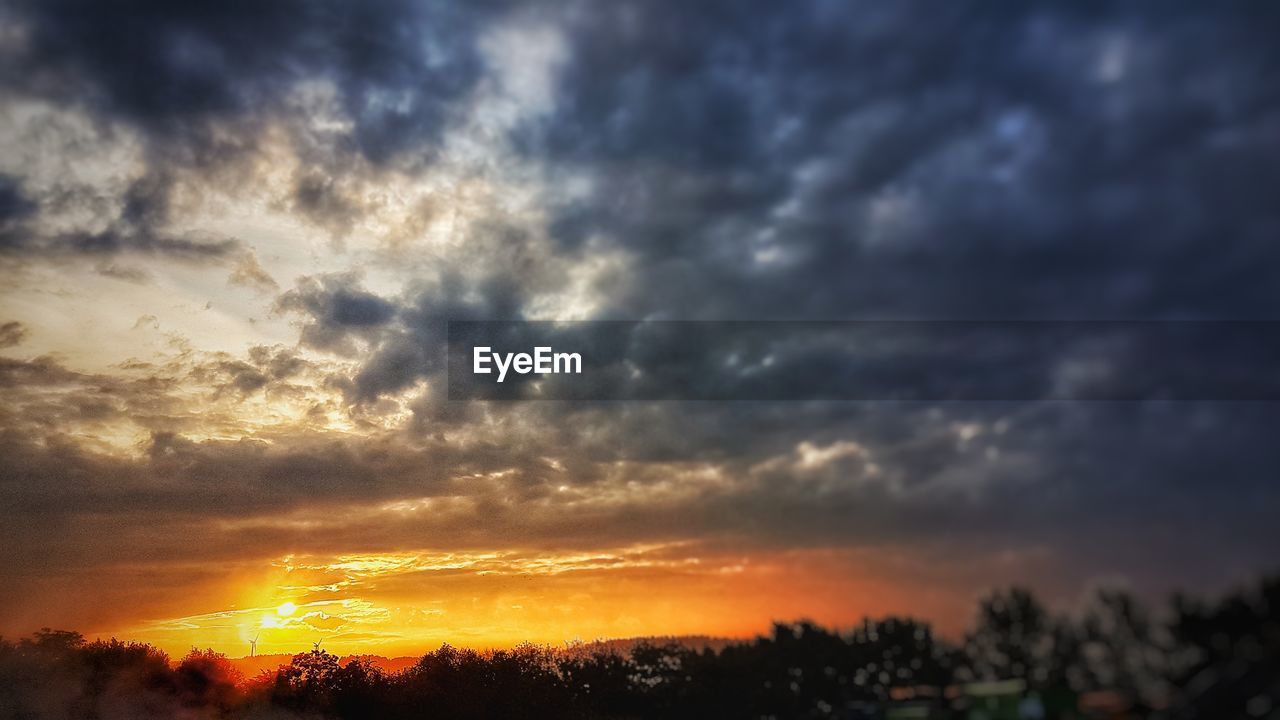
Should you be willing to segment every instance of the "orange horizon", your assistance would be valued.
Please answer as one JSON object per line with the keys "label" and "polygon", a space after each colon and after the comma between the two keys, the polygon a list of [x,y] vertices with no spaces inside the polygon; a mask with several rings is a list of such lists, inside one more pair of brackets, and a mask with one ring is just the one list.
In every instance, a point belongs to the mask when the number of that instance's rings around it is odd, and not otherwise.
{"label": "orange horizon", "polygon": [[653,637],[707,637],[739,641],[767,634],[773,623],[809,620],[830,628],[849,628],[868,618],[911,617],[931,623],[940,636],[958,636],[971,619],[976,598],[986,587],[971,588],[949,577],[921,587],[902,580],[903,562],[874,561],[869,553],[827,549],[714,555],[678,545],[622,549],[611,553],[512,555],[454,553],[447,559],[418,552],[319,560],[295,557],[252,572],[237,573],[167,593],[115,583],[93,604],[56,602],[7,617],[8,636],[24,636],[41,627],[76,630],[91,638],[114,638],[148,643],[178,658],[193,648],[210,649],[231,657],[246,656],[255,638],[259,656],[309,651],[316,640],[335,655],[419,655],[443,644],[480,650],[509,648],[526,642],[546,646]]}

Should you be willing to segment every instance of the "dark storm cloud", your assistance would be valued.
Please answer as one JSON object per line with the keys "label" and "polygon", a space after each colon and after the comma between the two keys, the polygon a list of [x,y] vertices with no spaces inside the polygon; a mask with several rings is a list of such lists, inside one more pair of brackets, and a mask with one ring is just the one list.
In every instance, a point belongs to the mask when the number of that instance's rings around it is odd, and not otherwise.
{"label": "dark storm cloud", "polygon": [[[377,295],[352,274],[306,277],[279,297],[277,309],[300,319],[300,345],[360,361],[349,377],[336,378],[353,415],[428,381],[409,432],[348,441],[305,435],[233,442],[184,438],[192,409],[167,405],[168,378],[130,386],[73,372],[49,358],[0,365],[6,389],[60,390],[58,400],[1,410],[0,551],[15,568],[39,568],[110,556],[175,559],[299,547],[326,550],[513,544],[597,547],[635,540],[736,540],[742,547],[944,542],[957,556],[990,557],[1005,549],[1048,548],[1054,570],[1211,582],[1270,563],[1263,550],[1276,545],[1277,412],[1272,406],[1020,404],[447,404],[441,391],[448,319],[520,319],[567,287],[563,270],[615,250],[626,267],[592,296],[595,318],[1275,318],[1278,305],[1280,146],[1280,13],[1265,5],[829,3],[784,4],[613,2],[550,8],[545,16],[566,33],[568,57],[555,82],[553,111],[520,125],[511,139],[545,181],[554,258],[537,255],[538,235],[497,222],[468,226],[464,257],[443,260],[396,298]],[[305,170],[293,179],[288,205],[311,221],[341,230],[362,210],[332,170],[354,156],[378,166],[429,160],[442,129],[482,74],[473,43],[491,8],[472,4],[232,3],[19,3],[13,12],[27,34],[0,71],[6,87],[137,129],[146,147],[147,173],[127,189],[108,229],[38,238],[21,233],[43,204],[15,180],[0,180],[0,245],[14,250],[86,255],[165,254],[197,261],[244,257],[241,243],[171,235],[173,176],[253,146],[268,119],[290,126]],[[285,389],[306,362],[287,350],[258,348],[244,360],[222,359],[199,370],[222,389],[245,396]],[[138,457],[101,455],[60,434],[69,417],[143,419],[152,438]],[[331,81],[350,128],[312,137],[286,95],[305,80]],[[379,503],[426,496],[441,503],[425,516],[359,515]],[[797,352],[789,368],[802,376],[825,366],[822,352]],[[269,290],[275,281],[246,265],[236,279]],[[259,529],[218,529],[244,517],[264,521]],[[584,193],[559,193],[565,179],[586,179]]]}
{"label": "dark storm cloud", "polygon": [[[1267,274],[1277,216],[1263,189],[1280,179],[1262,158],[1277,151],[1267,77],[1277,61],[1264,31],[1275,20],[1182,5],[1156,15],[1098,5],[1089,13],[1043,4],[986,14],[965,8],[817,6],[811,13],[765,8],[749,16],[705,5],[675,10],[647,5],[586,7],[570,34],[571,59],[559,80],[556,112],[519,133],[524,152],[549,174],[583,172],[595,182],[589,195],[558,207],[552,235],[571,254],[595,234],[628,253],[627,281],[603,297],[603,317],[1272,317],[1275,299]],[[1276,541],[1262,509],[1278,501],[1266,478],[1278,463],[1265,436],[1271,409],[1189,405],[845,406],[813,404],[485,408],[490,415],[541,427],[541,442],[575,456],[572,484],[602,487],[611,462],[628,461],[633,482],[660,484],[672,462],[710,462],[732,479],[729,491],[704,493],[677,506],[638,503],[608,517],[609,533],[738,535],[764,544],[899,543],[941,538],[970,549],[1049,548],[1054,566],[1074,573],[1127,572],[1147,580],[1222,581],[1209,558],[1226,551],[1242,570],[1268,562],[1252,549]],[[438,377],[442,319],[518,317],[528,299],[492,265],[481,274],[400,302],[407,314],[380,342],[357,376],[362,399]],[[868,454],[808,468],[796,448],[807,441],[820,450],[852,437]],[[451,427],[429,403],[419,413],[424,434]],[[810,372],[822,356],[797,353],[797,373]],[[968,442],[953,427],[975,423],[987,434]],[[481,297],[480,306],[452,307],[442,298]],[[1006,412],[1018,417],[997,435],[992,428]],[[1184,568],[1168,561],[1176,556],[1200,559]],[[498,512],[488,517],[495,531],[505,527]]]}
{"label": "dark storm cloud", "polygon": [[[349,400],[362,403],[401,391],[422,379],[443,381],[447,343],[446,329],[448,320],[522,316],[522,306],[528,299],[530,289],[521,286],[521,279],[505,273],[500,263],[464,262],[462,267],[441,269],[432,276],[422,277],[402,299],[381,298],[361,288],[358,275],[350,273],[301,278],[295,288],[279,296],[276,309],[303,316],[300,343],[313,348],[354,356],[356,339],[368,344],[369,351],[356,374],[343,382]],[[488,260],[491,253],[498,254],[490,244],[477,240],[476,256]]]}
{"label": "dark storm cloud", "polygon": [[468,278],[459,272],[450,271],[435,279],[428,288],[420,290],[404,309],[403,325],[380,345],[354,378],[353,397],[362,401],[403,390],[421,378],[443,382],[446,362],[448,320],[502,317],[519,317],[523,303],[527,300],[527,290],[520,286],[519,279],[489,269],[487,273]]}
{"label": "dark storm cloud", "polygon": [[[550,190],[551,235],[563,256],[617,248],[627,259],[625,276],[600,293],[596,318],[913,318],[1274,319],[1280,300],[1269,270],[1280,262],[1280,213],[1267,190],[1280,184],[1279,54],[1273,41],[1280,15],[1264,6],[1073,4],[849,4],[761,5],[613,3],[578,6],[564,16],[570,57],[557,79],[554,111],[518,127],[513,140],[555,188],[564,177],[588,178],[589,191],[566,198]],[[1278,500],[1265,478],[1277,460],[1263,436],[1273,413],[1266,408],[1184,405],[1109,407],[1063,404],[1024,407],[1025,420],[1003,430],[992,461],[947,433],[953,423],[989,422],[1008,408],[970,405],[845,407],[813,404],[485,408],[490,417],[525,419],[588,459],[573,470],[589,486],[607,475],[595,461],[712,461],[733,478],[756,477],[737,492],[699,498],[682,509],[687,526],[799,541],[865,542],[909,536],[987,538],[996,546],[1046,544],[1068,565],[1106,567],[1106,547],[1134,542],[1127,569],[1177,573],[1161,552],[1234,547],[1263,563],[1227,534],[1225,518],[1237,513],[1253,540],[1275,539],[1248,507],[1274,508]],[[397,300],[401,310],[352,381],[349,399],[363,401],[439,377],[443,319],[522,317],[531,301],[527,265],[505,264],[496,255],[480,269]],[[846,438],[867,443],[881,470],[864,477],[866,460],[809,480],[792,462],[752,476],[753,463]],[[430,434],[457,420],[436,398],[418,405],[420,431]],[[825,367],[822,354],[795,353],[793,370],[803,375]],[[1141,376],[1143,354],[1120,350],[1110,356]],[[725,379],[708,367],[707,383]]]}
{"label": "dark storm cloud", "polygon": [[37,204],[26,196],[18,179],[7,175],[0,174],[0,252],[9,251],[23,243],[23,228],[26,220],[37,212]]}
{"label": "dark storm cloud", "polygon": [[557,111],[527,127],[521,137],[529,155],[594,177],[596,192],[560,207],[555,236],[571,246],[590,233],[604,234],[637,255],[630,291],[611,298],[609,314],[625,318],[654,313],[710,317],[1028,317],[1273,316],[1279,298],[1265,268],[1280,260],[1273,238],[1280,217],[1266,190],[1278,184],[1279,122],[1274,90],[1280,55],[1272,41],[1280,16],[1270,6],[1178,3],[1157,9],[1119,3],[895,4],[830,3],[753,6],[707,3],[677,9],[659,2],[584,7],[569,38],[572,60],[560,78]]}
{"label": "dark storm cloud", "polygon": [[[15,182],[9,179],[0,181],[0,253],[16,257],[41,257],[51,259],[74,256],[110,258],[125,253],[165,257],[192,262],[219,262],[242,251],[241,242],[232,238],[188,237],[169,232],[164,227],[169,218],[171,185],[168,178],[148,175],[128,185],[115,218],[106,229],[52,233],[42,230],[35,222],[38,204],[26,198]],[[74,209],[94,208],[102,199],[89,194],[74,192],[59,192],[53,203],[59,213]],[[104,263],[100,272],[105,275],[133,281],[145,280],[145,273]]]}
{"label": "dark storm cloud", "polygon": [[358,204],[353,199],[348,197],[337,187],[333,178],[321,172],[312,172],[296,179],[293,191],[293,206],[296,211],[313,222],[340,231],[346,230],[359,213]]}
{"label": "dark storm cloud", "polygon": [[480,72],[471,37],[486,3],[461,6],[395,1],[354,4],[342,2],[153,2],[100,3],[72,0],[65,2],[17,2],[14,15],[25,31],[24,41],[6,66],[5,82],[28,92],[136,125],[154,142],[176,142],[197,158],[220,148],[213,129],[216,122],[258,121],[280,108],[285,96],[301,80],[329,80],[338,88],[340,102],[356,123],[346,140],[374,162],[385,162],[405,150],[418,150],[437,136],[455,101],[472,85]]}
{"label": "dark storm cloud", "polygon": [[36,208],[35,204],[24,195],[18,179],[5,175],[0,175],[0,227],[9,223],[24,219],[32,214]]}
{"label": "dark storm cloud", "polygon": [[359,285],[359,275],[349,273],[301,279],[296,287],[277,298],[277,310],[296,313],[306,317],[299,342],[310,347],[351,355],[355,353],[354,339],[374,342],[382,333],[382,329],[396,314],[397,308],[394,304],[362,289]]}

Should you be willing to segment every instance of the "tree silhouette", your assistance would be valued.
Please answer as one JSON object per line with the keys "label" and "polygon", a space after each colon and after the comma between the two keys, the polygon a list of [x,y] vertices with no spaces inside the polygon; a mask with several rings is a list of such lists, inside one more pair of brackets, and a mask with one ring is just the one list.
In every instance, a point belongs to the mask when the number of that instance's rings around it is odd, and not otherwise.
{"label": "tree silhouette", "polygon": [[1129,593],[1114,589],[1101,589],[1085,612],[1083,623],[1085,657],[1093,684],[1120,692],[1146,708],[1166,705],[1168,690],[1165,681],[1171,670],[1171,648],[1169,635],[1151,617],[1150,612]]}
{"label": "tree silhouette", "polygon": [[1185,662],[1172,674],[1173,708],[1167,715],[1174,720],[1267,718],[1271,720],[1280,716],[1280,575],[1261,582],[1256,589],[1231,595],[1215,604],[1208,604],[1184,597],[1174,599],[1175,617],[1170,627],[1174,642]]}
{"label": "tree silhouette", "polygon": [[1154,614],[1125,592],[1100,591],[1078,620],[1052,615],[1027,590],[998,590],[981,601],[975,625],[960,648],[936,639],[927,623],[901,618],[869,619],[842,633],[807,621],[775,624],[770,635],[713,649],[666,641],[642,641],[625,651],[614,644],[563,652],[533,645],[483,652],[444,645],[402,672],[388,674],[368,656],[343,660],[322,649],[296,655],[277,671],[246,682],[222,654],[194,649],[175,664],[153,646],[116,640],[86,642],[78,633],[46,629],[18,642],[0,640],[0,718],[338,718],[347,720],[431,718],[609,718],[812,717],[885,718],[890,710],[916,716],[963,717],[968,679],[1023,679],[1053,719],[1076,717],[1076,692],[1101,689],[1137,700],[1130,716],[1166,720],[1276,718],[1280,710],[1280,580],[1272,579],[1212,603],[1177,597],[1168,615]]}
{"label": "tree silhouette", "polygon": [[182,704],[187,707],[210,707],[223,712],[229,711],[238,699],[240,686],[244,683],[244,677],[231,663],[225,655],[209,650],[193,649],[180,662],[174,670],[175,682]]}
{"label": "tree silhouette", "polygon": [[290,709],[301,710],[322,711],[332,703],[334,692],[337,687],[337,676],[341,668],[337,656],[321,649],[295,655],[289,665],[282,667],[277,673],[271,697],[273,703]]}
{"label": "tree silhouette", "polygon": [[1045,659],[1053,654],[1053,624],[1048,612],[1029,591],[1015,587],[989,595],[980,601],[977,621],[974,629],[966,638],[965,648],[972,672],[976,678],[989,680],[1018,679],[1027,681],[1029,685],[1036,681],[1034,669],[1045,665]]}

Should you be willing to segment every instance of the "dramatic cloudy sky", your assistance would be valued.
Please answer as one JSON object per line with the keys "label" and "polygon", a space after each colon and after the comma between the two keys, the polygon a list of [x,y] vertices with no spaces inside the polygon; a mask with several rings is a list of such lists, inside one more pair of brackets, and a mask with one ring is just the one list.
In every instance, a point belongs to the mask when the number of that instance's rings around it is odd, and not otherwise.
{"label": "dramatic cloudy sky", "polygon": [[664,633],[752,634],[777,617],[851,623],[866,614],[913,613],[958,632],[983,589],[1017,580],[1067,608],[1094,582],[1124,582],[1144,593],[1219,589],[1271,568],[1280,539],[1280,404],[1234,402],[807,403],[448,403],[443,378],[447,319],[1033,319],[1280,320],[1280,11],[1270,3],[491,2],[30,2],[0,3],[0,633],[13,636],[47,625],[147,639],[179,652],[194,644],[240,654],[257,634],[262,652],[298,651],[320,636],[335,651],[405,652],[445,641],[475,645]]}

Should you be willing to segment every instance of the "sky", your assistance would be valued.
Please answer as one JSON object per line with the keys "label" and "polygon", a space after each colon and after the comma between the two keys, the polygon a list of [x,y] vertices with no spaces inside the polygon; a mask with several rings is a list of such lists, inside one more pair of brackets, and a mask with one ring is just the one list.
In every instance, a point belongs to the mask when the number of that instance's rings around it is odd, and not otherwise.
{"label": "sky", "polygon": [[755,635],[777,618],[849,625],[868,615],[917,615],[956,637],[986,589],[1020,582],[1065,609],[1098,584],[1117,583],[1154,598],[1175,588],[1212,593],[1276,568],[1280,405],[1242,402],[449,402],[445,378],[447,320],[1280,320],[1280,43],[1280,12],[1272,3],[578,2],[4,2],[0,5],[0,633],[13,638],[45,626],[149,641],[177,654],[196,644],[234,655],[310,650],[404,654],[448,643],[480,647],[646,635]]}

